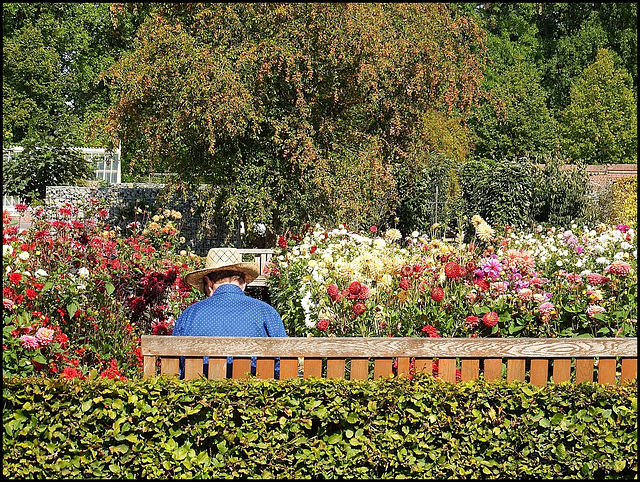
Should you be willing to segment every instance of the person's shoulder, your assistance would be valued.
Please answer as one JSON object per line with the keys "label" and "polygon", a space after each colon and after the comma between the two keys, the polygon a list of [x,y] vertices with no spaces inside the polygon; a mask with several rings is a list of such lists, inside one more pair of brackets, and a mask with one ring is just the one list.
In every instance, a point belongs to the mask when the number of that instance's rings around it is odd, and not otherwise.
{"label": "person's shoulder", "polygon": [[271,305],[264,301],[257,298],[253,298],[253,297],[247,295],[247,297],[250,301],[250,303],[252,303],[257,306],[260,306],[265,308],[274,309]]}

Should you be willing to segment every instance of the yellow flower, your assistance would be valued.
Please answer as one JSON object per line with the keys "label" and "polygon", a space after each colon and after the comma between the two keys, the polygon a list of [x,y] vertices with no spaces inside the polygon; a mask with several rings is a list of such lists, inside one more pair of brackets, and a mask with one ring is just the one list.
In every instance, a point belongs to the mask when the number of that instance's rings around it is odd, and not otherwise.
{"label": "yellow flower", "polygon": [[484,222],[483,218],[478,215],[474,215],[471,219],[472,223],[473,223],[474,227],[478,227],[479,224]]}
{"label": "yellow flower", "polygon": [[408,292],[404,290],[400,290],[397,295],[398,299],[399,302],[402,303],[406,302],[408,298]]}
{"label": "yellow flower", "polygon": [[385,232],[385,238],[390,241],[395,241],[400,240],[402,236],[400,231],[398,229],[392,228]]}
{"label": "yellow flower", "polygon": [[385,273],[377,279],[377,283],[380,288],[385,289],[389,289],[393,281],[393,277],[389,274]]}
{"label": "yellow flower", "polygon": [[482,241],[486,242],[490,241],[493,237],[495,233],[492,227],[483,220],[476,228],[476,236]]}

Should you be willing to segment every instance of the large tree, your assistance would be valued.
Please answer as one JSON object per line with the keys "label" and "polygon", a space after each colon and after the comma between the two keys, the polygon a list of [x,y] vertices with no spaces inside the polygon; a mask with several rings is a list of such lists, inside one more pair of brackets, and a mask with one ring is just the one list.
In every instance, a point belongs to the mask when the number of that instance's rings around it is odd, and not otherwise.
{"label": "large tree", "polygon": [[118,26],[114,24],[109,4],[97,3],[3,3],[3,144],[20,144],[34,140],[45,143],[50,136],[61,136],[76,145],[94,144],[99,145],[106,139],[92,138],[90,132],[92,121],[109,103],[108,90],[98,79],[99,74],[116,60],[122,51],[130,47],[133,32],[148,10],[124,15]]}
{"label": "large tree", "polygon": [[588,164],[627,163],[637,162],[637,100],[632,91],[632,82],[628,73],[622,69],[617,69],[614,64],[614,58],[608,50],[602,49],[598,53],[594,63],[588,66],[572,86],[569,105],[562,111],[562,141],[564,149],[571,159],[582,160]]}
{"label": "large tree", "polygon": [[[179,173],[182,179],[211,184],[208,203],[212,211],[243,220],[247,226],[260,221],[276,233],[305,221],[346,222],[354,226],[384,222],[393,213],[399,198],[395,182],[396,176],[412,177],[436,152],[462,160],[470,148],[465,122],[483,94],[480,88],[486,55],[482,32],[474,21],[446,4],[253,4],[163,4],[138,31],[136,50],[119,61],[105,77],[118,96],[105,125],[146,170],[168,170]],[[437,130],[446,135],[432,135]]]}

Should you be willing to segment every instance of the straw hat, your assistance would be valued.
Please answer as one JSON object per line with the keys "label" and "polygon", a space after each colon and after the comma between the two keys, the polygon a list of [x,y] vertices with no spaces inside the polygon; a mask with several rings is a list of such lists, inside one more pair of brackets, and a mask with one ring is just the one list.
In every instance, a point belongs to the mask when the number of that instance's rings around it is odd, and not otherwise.
{"label": "straw hat", "polygon": [[259,276],[259,265],[254,262],[243,262],[241,253],[235,248],[211,248],[206,258],[205,268],[188,273],[184,279],[190,285],[203,292],[203,278],[208,274],[216,271],[225,270],[233,270],[241,272],[245,274],[246,282],[248,284]]}

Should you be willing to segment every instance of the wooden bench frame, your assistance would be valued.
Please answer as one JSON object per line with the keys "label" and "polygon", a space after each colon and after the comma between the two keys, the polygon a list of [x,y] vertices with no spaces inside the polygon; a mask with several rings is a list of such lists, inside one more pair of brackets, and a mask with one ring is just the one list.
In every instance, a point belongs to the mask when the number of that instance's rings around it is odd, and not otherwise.
{"label": "wooden bench frame", "polygon": [[246,286],[250,287],[267,287],[266,277],[263,273],[264,268],[271,259],[273,255],[273,249],[246,248],[243,248],[238,250],[245,261],[258,263],[260,275]]}
{"label": "wooden bench frame", "polygon": [[394,371],[398,374],[408,374],[411,360],[415,362],[415,369],[430,372],[434,359],[438,360],[438,376],[445,381],[456,382],[456,369],[460,369],[462,381],[483,378],[487,380],[521,380],[536,385],[569,381],[577,383],[596,380],[601,384],[617,384],[637,377],[637,338],[380,338],[298,337],[276,338],[165,336],[142,335],[141,342],[145,378],[161,374],[178,375],[179,357],[185,356],[185,380],[203,376],[203,356],[209,356],[208,379],[227,378],[227,356],[234,356],[232,378],[250,377],[251,357],[257,357],[257,378],[274,378],[274,357],[280,357],[280,379],[303,377],[345,378],[345,367],[348,362],[350,379],[366,379],[392,375]]}

